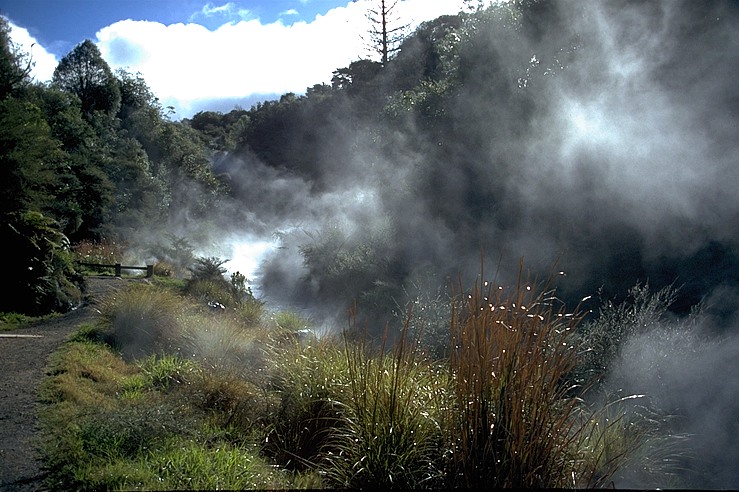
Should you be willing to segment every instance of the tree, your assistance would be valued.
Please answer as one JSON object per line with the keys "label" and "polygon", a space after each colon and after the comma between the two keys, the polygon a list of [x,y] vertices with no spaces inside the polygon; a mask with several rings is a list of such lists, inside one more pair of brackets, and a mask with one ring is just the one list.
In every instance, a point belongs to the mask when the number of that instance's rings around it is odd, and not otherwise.
{"label": "tree", "polygon": [[24,83],[29,81],[29,77],[33,64],[29,56],[21,51],[10,39],[10,27],[7,21],[4,17],[0,16],[0,101],[10,94]]}
{"label": "tree", "polygon": [[55,171],[59,163],[64,157],[58,142],[51,137],[51,131],[39,108],[30,103],[11,98],[0,102],[0,180],[3,184],[3,192],[0,198],[0,217],[26,210],[40,210],[55,199],[52,191],[58,184]]}
{"label": "tree", "polygon": [[380,55],[382,66],[386,66],[389,59],[392,55],[400,49],[400,45],[404,38],[404,33],[408,26],[407,24],[399,24],[400,20],[397,16],[395,10],[400,0],[379,0],[379,4],[375,7],[369,9],[367,15],[368,20],[373,24],[369,32],[371,49]]}
{"label": "tree", "polygon": [[99,50],[89,39],[76,46],[67,56],[62,59],[53,74],[52,83],[62,89],[77,95],[82,102],[83,113],[89,118],[98,111],[108,115],[115,115],[121,106],[121,92],[117,81],[107,63],[102,57]]}
{"label": "tree", "polygon": [[69,242],[60,229],[60,225],[53,219],[33,209],[4,216],[0,229],[0,238],[6,255],[14,260],[6,264],[5,271],[4,295],[0,297],[0,312],[17,312],[33,315],[45,314],[54,311],[66,311],[81,301],[81,291],[82,279],[75,271]]}
{"label": "tree", "polygon": [[333,72],[332,83],[332,87],[337,90],[352,89],[354,93],[366,90],[371,83],[377,76],[382,66],[377,62],[369,60],[359,60],[353,62],[347,67],[338,69]]}
{"label": "tree", "polygon": [[[28,314],[40,314],[59,309],[66,309],[79,300],[79,291],[71,279],[75,278],[69,254],[68,241],[62,230],[62,225],[52,215],[62,209],[70,209],[61,197],[70,183],[62,175],[62,168],[67,167],[68,157],[54,138],[41,110],[30,102],[9,97],[0,102],[0,180],[3,184],[3,193],[0,199],[0,242],[7,257],[12,259],[5,267],[6,278],[4,293],[0,301],[0,311],[13,311]],[[65,220],[72,214],[66,214]]]}
{"label": "tree", "polygon": [[60,224],[64,233],[73,241],[98,237],[103,231],[111,216],[111,211],[115,205],[114,185],[104,167],[110,160],[110,146],[107,141],[96,133],[94,129],[82,116],[80,99],[75,95],[57,88],[35,85],[29,87],[25,94],[28,101],[40,109],[51,131],[51,136],[60,143],[65,158],[54,169],[58,184],[54,188],[55,200],[48,200],[45,212],[50,213]]}

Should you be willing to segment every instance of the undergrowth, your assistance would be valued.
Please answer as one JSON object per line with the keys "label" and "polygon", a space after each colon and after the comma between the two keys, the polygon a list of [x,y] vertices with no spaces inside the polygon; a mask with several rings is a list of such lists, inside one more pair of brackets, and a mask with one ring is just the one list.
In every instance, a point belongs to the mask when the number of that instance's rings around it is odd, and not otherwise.
{"label": "undergrowth", "polygon": [[[312,323],[293,312],[272,313],[244,323],[237,309],[214,310],[180,291],[144,284],[117,293],[103,304],[100,324],[81,328],[52,359],[43,388],[43,452],[51,487],[67,489],[171,489],[398,488],[575,488],[612,486],[620,470],[638,461],[655,473],[662,473],[660,462],[673,457],[675,441],[664,438],[666,418],[650,408],[644,394],[592,398],[574,375],[593,366],[582,354],[589,338],[575,335],[582,326],[582,313],[565,311],[548,284],[528,279],[521,265],[517,284],[504,286],[481,275],[468,290],[460,280],[450,301],[447,347],[441,346],[438,325],[426,339],[418,325],[428,318],[413,312],[422,307],[420,297],[410,305],[399,333],[388,328],[380,341],[369,339],[357,325],[342,333],[305,336]],[[439,318],[439,298],[433,298],[433,318]]]}

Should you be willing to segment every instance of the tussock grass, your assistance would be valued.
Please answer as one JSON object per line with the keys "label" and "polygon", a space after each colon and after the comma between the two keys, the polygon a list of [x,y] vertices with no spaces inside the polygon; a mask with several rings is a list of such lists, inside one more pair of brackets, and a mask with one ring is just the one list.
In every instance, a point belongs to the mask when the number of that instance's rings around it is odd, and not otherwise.
{"label": "tussock grass", "polygon": [[444,452],[439,424],[447,394],[446,377],[436,367],[420,357],[415,350],[417,345],[408,341],[408,325],[407,321],[395,346],[387,352],[384,341],[377,352],[363,342],[355,343],[345,338],[345,355],[348,372],[348,387],[341,406],[342,425],[331,437],[330,445],[324,453],[327,464],[327,477],[340,487],[361,488],[367,484],[382,488],[402,488],[434,487],[441,485],[444,470],[440,467]]}
{"label": "tussock grass", "polygon": [[344,401],[349,385],[347,365],[343,352],[335,340],[329,338],[315,339],[309,344],[301,344],[297,339],[281,337],[267,345],[269,389],[280,397],[280,404],[267,439],[266,451],[277,461],[292,469],[299,470],[320,469],[324,451],[330,438],[343,423],[339,410],[340,402]]}
{"label": "tussock grass", "polygon": [[298,337],[311,322],[293,312],[275,313],[249,328],[231,311],[215,313],[159,286],[143,285],[119,292],[103,306],[102,325],[84,327],[56,354],[44,385],[44,452],[54,487],[81,489],[330,488],[533,488],[608,487],[624,468],[638,462],[655,473],[665,472],[660,463],[674,458],[674,440],[665,439],[664,417],[639,404],[637,395],[585,402],[586,389],[571,386],[583,349],[577,344],[582,315],[566,311],[548,286],[525,277],[522,263],[517,284],[505,288],[481,275],[469,290],[459,283],[450,305],[447,348],[440,345],[439,298],[433,300],[434,333],[430,343],[424,328],[430,316],[412,313],[425,302],[412,303],[401,330],[372,341],[353,325],[340,336]]}
{"label": "tussock grass", "polygon": [[129,361],[144,357],[154,353],[173,353],[183,348],[179,346],[182,318],[195,308],[187,300],[171,291],[146,284],[136,284],[120,290],[115,294],[104,299],[100,305],[102,323],[107,327],[115,345]]}
{"label": "tussock grass", "polygon": [[262,435],[272,422],[279,406],[279,398],[275,395],[232,371],[220,371],[209,368],[203,368],[182,391],[182,397],[194,405],[206,412],[212,413],[217,425],[222,428],[227,428],[244,436]]}
{"label": "tussock grass", "polygon": [[450,465],[456,486],[479,487],[551,488],[581,485],[578,466],[571,453],[577,429],[575,419],[579,401],[569,396],[565,377],[575,365],[576,348],[571,345],[570,334],[581,319],[580,315],[564,312],[551,291],[523,276],[522,263],[517,285],[511,290],[484,280],[482,274],[471,290],[466,291],[461,287],[452,309],[450,373],[453,380],[455,405],[450,408],[448,431],[452,449]]}
{"label": "tussock grass", "polygon": [[175,355],[165,355],[158,356],[153,355],[145,359],[139,363],[141,374],[144,378],[145,386],[151,388],[157,388],[168,389],[172,383],[179,384],[187,384],[191,382],[199,368],[196,364],[189,360],[184,359]]}
{"label": "tussock grass", "polygon": [[278,311],[270,315],[269,320],[270,325],[276,329],[286,332],[296,332],[303,329],[308,329],[313,323],[307,318],[293,311],[287,310],[282,311]]}
{"label": "tussock grass", "polygon": [[235,318],[247,328],[255,328],[261,326],[264,317],[266,313],[266,311],[263,303],[255,299],[248,299],[235,307]]}

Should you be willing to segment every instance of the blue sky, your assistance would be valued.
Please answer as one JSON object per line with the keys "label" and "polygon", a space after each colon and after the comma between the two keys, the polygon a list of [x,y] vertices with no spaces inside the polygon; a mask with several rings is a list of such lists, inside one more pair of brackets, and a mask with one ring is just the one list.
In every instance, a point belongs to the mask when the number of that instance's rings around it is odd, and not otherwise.
{"label": "blue sky", "polygon": [[[0,11],[11,23],[13,41],[32,54],[36,67],[34,74],[38,81],[48,80],[60,59],[86,38],[94,41],[111,67],[141,74],[163,105],[175,107],[177,117],[188,117],[202,109],[231,110],[236,103],[247,108],[255,102],[276,97],[287,92],[303,93],[307,87],[330,80],[333,71],[361,58],[372,57],[361,34],[368,32],[367,10],[378,0],[244,0],[218,1],[186,0],[0,0]],[[412,26],[440,15],[457,13],[464,7],[464,0],[404,0],[395,8],[399,17]]]}
{"label": "blue sky", "polygon": [[63,56],[84,39],[94,39],[97,31],[117,21],[128,19],[143,21],[156,21],[164,24],[189,23],[198,23],[210,29],[216,29],[225,22],[256,19],[266,24],[280,21],[287,25],[302,21],[310,21],[334,8],[348,5],[349,0],[237,0],[217,2],[206,2],[199,0],[3,0],[0,4],[0,13],[18,25],[26,28],[33,37],[49,51],[58,56]]}

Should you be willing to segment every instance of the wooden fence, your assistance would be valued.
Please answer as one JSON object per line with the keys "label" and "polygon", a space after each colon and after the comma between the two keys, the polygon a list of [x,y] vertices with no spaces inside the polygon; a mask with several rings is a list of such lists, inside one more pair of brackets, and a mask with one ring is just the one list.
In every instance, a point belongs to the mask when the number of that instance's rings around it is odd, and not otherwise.
{"label": "wooden fence", "polygon": [[154,265],[138,266],[124,266],[119,263],[113,264],[103,264],[89,263],[79,262],[80,266],[84,266],[100,268],[114,268],[116,277],[121,277],[122,270],[141,270],[146,271],[146,278],[152,277],[154,273]]}

